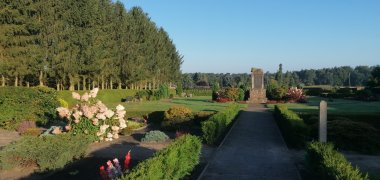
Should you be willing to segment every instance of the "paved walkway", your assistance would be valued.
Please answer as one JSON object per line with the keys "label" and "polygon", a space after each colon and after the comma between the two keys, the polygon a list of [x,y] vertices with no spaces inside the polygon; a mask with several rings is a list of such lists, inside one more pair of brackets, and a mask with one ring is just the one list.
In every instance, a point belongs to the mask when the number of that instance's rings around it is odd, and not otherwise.
{"label": "paved walkway", "polygon": [[246,110],[242,112],[221,146],[217,150],[213,158],[206,168],[201,178],[206,180],[213,179],[217,180],[224,179],[266,179],[270,180],[275,179],[300,179],[300,176],[292,160],[285,143],[271,113],[266,111],[263,105],[256,104],[254,105],[250,105]]}

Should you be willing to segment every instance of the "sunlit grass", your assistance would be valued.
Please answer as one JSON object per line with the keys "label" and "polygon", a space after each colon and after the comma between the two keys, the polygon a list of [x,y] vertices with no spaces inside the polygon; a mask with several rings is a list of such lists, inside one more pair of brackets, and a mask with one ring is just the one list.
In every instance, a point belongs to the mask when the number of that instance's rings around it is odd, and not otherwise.
{"label": "sunlit grass", "polygon": [[[327,102],[328,106],[328,113],[331,114],[380,114],[380,103],[379,101],[375,102],[368,102],[352,100],[337,99],[333,99],[332,101],[327,100],[329,99],[318,97],[308,97],[308,102],[306,103],[285,103],[286,106],[291,110],[298,112],[317,113],[318,111],[319,104],[321,100],[325,100]],[[274,105],[269,103],[268,107],[273,109]]]}

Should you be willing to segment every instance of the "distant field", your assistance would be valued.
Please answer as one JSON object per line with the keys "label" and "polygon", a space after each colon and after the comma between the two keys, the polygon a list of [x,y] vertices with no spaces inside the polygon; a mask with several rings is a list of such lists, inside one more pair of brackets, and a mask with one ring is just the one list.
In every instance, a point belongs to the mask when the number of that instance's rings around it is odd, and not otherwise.
{"label": "distant field", "polygon": [[[211,96],[200,96],[189,98],[175,98],[171,100],[150,101],[136,102],[122,103],[120,98],[124,98],[127,96],[133,96],[138,90],[101,90],[98,94],[98,99],[105,103],[109,108],[113,108],[119,104],[120,104],[126,107],[127,111],[132,112],[143,112],[164,111],[168,109],[173,106],[185,106],[192,109],[194,111],[218,111],[228,106],[230,103],[217,103],[211,102]],[[71,91],[61,91],[58,96],[68,102],[71,107],[77,102],[71,97]],[[246,107],[246,105],[242,104],[242,107]],[[84,92],[78,92],[82,94]]]}
{"label": "distant field", "polygon": [[[291,110],[298,112],[317,113],[318,113],[318,107],[321,100],[323,100],[327,101],[328,107],[328,113],[331,114],[379,114],[380,116],[380,103],[379,101],[375,102],[368,102],[351,100],[337,99],[333,99],[333,101],[328,101],[328,99],[319,97],[308,97],[308,103],[303,104],[295,103],[286,103],[285,105]],[[269,103],[268,107],[273,109],[274,105]]]}

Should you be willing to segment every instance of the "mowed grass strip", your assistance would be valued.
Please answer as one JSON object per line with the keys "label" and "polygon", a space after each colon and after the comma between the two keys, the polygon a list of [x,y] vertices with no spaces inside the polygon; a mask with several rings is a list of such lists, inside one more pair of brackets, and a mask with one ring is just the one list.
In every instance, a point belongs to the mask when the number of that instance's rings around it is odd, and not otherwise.
{"label": "mowed grass strip", "polygon": [[[285,105],[291,110],[297,112],[308,113],[312,113],[314,114],[318,112],[318,109],[320,101],[323,100],[327,101],[328,107],[328,113],[331,114],[379,114],[380,116],[380,101],[370,102],[352,100],[338,99],[334,99],[331,101],[325,98],[317,97],[308,97],[307,99],[308,103],[287,103],[283,104]],[[268,104],[267,106],[272,109],[274,109],[274,105],[272,104]]]}
{"label": "mowed grass strip", "polygon": [[[130,96],[134,96],[138,90],[100,90],[97,97],[100,100],[104,103],[110,108],[114,108],[119,104],[125,106],[126,110],[130,112],[137,112],[141,111],[148,112],[161,111],[165,111],[174,106],[183,106],[187,107],[191,109],[195,112],[202,111],[218,111],[227,107],[232,103],[216,103],[211,101],[211,96],[200,96],[189,98],[183,98],[177,97],[173,99],[165,99],[157,101],[149,101],[145,100],[141,102],[134,102],[122,103],[120,99]],[[57,97],[63,99],[69,103],[69,107],[75,105],[76,101],[71,96],[71,91],[60,91]],[[242,108],[246,107],[245,103],[240,105]],[[79,91],[80,94],[90,91]]]}

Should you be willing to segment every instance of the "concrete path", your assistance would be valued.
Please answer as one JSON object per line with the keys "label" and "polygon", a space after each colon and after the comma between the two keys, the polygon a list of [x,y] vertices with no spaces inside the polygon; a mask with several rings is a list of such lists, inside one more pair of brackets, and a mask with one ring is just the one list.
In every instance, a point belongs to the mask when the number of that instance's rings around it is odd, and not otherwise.
{"label": "concrete path", "polygon": [[204,172],[199,179],[211,180],[232,179],[261,179],[275,180],[290,179],[301,179],[298,171],[292,161],[291,156],[271,113],[266,111],[262,104],[254,104],[256,105],[251,105],[244,111],[240,115],[224,141],[215,153],[213,158],[209,163]]}

